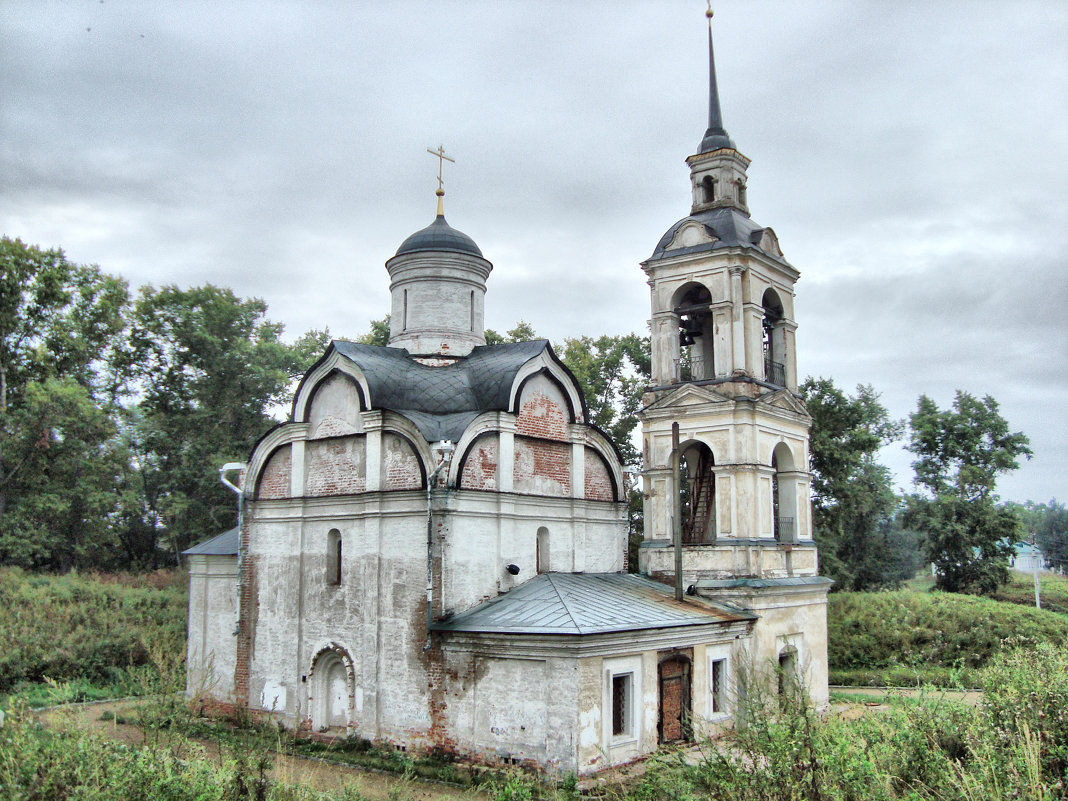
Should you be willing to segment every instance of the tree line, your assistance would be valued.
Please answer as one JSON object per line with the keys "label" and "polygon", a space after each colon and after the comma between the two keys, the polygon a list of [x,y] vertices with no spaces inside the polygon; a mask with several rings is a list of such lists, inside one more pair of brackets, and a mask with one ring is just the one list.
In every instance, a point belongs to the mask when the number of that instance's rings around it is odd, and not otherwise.
{"label": "tree line", "polygon": [[[181,550],[236,524],[235,497],[218,482],[220,464],[246,460],[256,441],[277,423],[301,374],[317,359],[331,339],[329,331],[309,331],[288,343],[262,300],[239,298],[226,287],[145,286],[132,295],[126,282],[93,266],[74,264],[58,249],[47,250],[5,237],[0,240],[0,563],[61,572],[73,568],[151,568],[177,561]],[[843,590],[899,584],[928,562],[936,564],[938,585],[945,589],[989,592],[1006,579],[1013,543],[1033,536],[1056,569],[1068,568],[1068,514],[1062,504],[1001,504],[996,496],[996,479],[1031,454],[1025,435],[1010,431],[994,400],[959,392],[948,409],[922,395],[907,422],[892,420],[872,386],[860,386],[852,396],[825,378],[808,378],[799,388],[813,420],[810,448],[814,524],[823,571]],[[566,338],[554,347],[584,389],[590,419],[614,441],[629,471],[641,471],[641,454],[632,441],[650,371],[649,338],[635,335]],[[889,470],[876,458],[883,445],[903,437],[914,456],[915,492],[902,497],[894,492]],[[486,330],[488,344],[535,338],[534,329],[522,322],[504,334]],[[631,547],[641,538],[641,494],[636,485],[630,492]],[[388,318],[373,321],[358,341],[382,346],[388,341]]]}

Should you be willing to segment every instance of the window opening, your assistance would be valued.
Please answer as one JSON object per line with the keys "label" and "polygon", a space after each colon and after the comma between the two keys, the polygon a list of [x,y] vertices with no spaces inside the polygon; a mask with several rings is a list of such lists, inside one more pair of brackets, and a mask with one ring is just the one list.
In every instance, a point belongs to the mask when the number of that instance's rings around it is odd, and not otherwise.
{"label": "window opening", "polygon": [[712,661],[711,666],[710,686],[711,692],[711,712],[714,714],[726,712],[725,696],[725,681],[726,659],[717,659]]}
{"label": "window opening", "polygon": [[407,330],[408,298],[408,291],[406,288],[403,292],[402,326],[402,330]]}
{"label": "window opening", "polygon": [[746,183],[739,181],[737,184],[737,189],[738,201],[740,205],[746,205]]}
{"label": "window opening", "polygon": [[536,547],[536,569],[538,574],[549,572],[550,559],[549,540],[549,532],[547,528],[540,526],[537,532]]}
{"label": "window opening", "polygon": [[703,201],[706,203],[711,203],[715,201],[716,178],[712,176],[705,176],[702,181],[703,195]]}
{"label": "window opening", "polygon": [[709,308],[712,301],[710,291],[702,285],[693,285],[683,296],[679,305],[674,309],[679,325],[679,358],[676,362],[676,379],[681,382],[710,379],[715,376],[711,327],[712,316]]}
{"label": "window opening", "polygon": [[474,332],[475,328],[475,322],[474,299],[474,291],[470,291],[470,303],[469,307],[470,317],[470,331]]}
{"label": "window opening", "polygon": [[337,529],[333,529],[328,533],[327,556],[327,583],[331,585],[340,585],[342,574],[342,541],[340,533]]}
{"label": "window opening", "polygon": [[680,490],[680,507],[682,511],[682,538],[684,543],[715,542],[714,514],[715,510],[715,477],[713,468],[714,460],[711,450],[705,444],[697,443],[683,452],[680,457],[680,474],[682,478]]}
{"label": "window opening", "polygon": [[780,324],[784,318],[784,313],[782,305],[774,291],[769,289],[763,295],[762,345],[765,371],[765,380],[777,386],[785,386],[785,357]]}
{"label": "window opening", "polygon": [[798,687],[798,680],[796,656],[797,652],[792,646],[788,646],[778,657],[778,691],[780,696],[784,697],[796,691]]}
{"label": "window opening", "polygon": [[631,715],[630,711],[632,688],[632,673],[612,675],[612,736],[627,735],[631,733]]}

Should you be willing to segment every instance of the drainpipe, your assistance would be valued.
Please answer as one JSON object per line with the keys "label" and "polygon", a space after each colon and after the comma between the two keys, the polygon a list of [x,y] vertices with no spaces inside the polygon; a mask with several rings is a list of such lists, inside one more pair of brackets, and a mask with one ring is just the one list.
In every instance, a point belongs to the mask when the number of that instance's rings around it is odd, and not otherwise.
{"label": "drainpipe", "polygon": [[673,422],[672,427],[672,440],[671,463],[673,479],[672,488],[672,530],[674,550],[675,580],[675,601],[683,601],[682,548],[681,493],[680,446],[680,431],[678,422]]}
{"label": "drainpipe", "polygon": [[[237,557],[238,593],[238,620],[237,625],[239,630],[240,626],[241,606],[241,583],[243,579],[244,560],[243,533],[244,486],[247,467],[247,463],[230,462],[223,465],[219,470],[220,481],[238,495],[238,519],[237,526],[238,534]],[[237,472],[237,484],[233,483],[227,476],[233,472]]]}
{"label": "drainpipe", "polygon": [[427,479],[427,523],[426,592],[426,640],[423,651],[427,651],[431,645],[431,627],[433,622],[432,603],[433,579],[433,526],[432,503],[432,488],[442,470],[448,466],[451,455],[455,448],[454,444],[447,440],[442,440],[432,446],[431,450],[439,456],[439,462]]}

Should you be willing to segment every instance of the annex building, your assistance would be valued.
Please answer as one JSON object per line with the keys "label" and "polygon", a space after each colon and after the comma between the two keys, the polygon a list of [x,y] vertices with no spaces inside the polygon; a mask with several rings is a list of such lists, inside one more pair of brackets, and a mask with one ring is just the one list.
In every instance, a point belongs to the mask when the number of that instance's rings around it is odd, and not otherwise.
{"label": "annex building", "polygon": [[723,130],[709,32],[709,127],[689,163],[692,191],[691,213],[669,229],[642,266],[651,289],[652,378],[643,409],[645,536],[638,565],[627,565],[627,486],[618,453],[606,435],[589,423],[581,388],[546,340],[487,346],[484,335],[484,299],[492,266],[472,239],[445,222],[441,185],[435,221],[406,239],[385,265],[391,279],[390,340],[385,348],[335,340],[299,384],[288,419],[258,442],[243,473],[240,527],[188,550],[190,575],[187,693],[270,713],[287,726],[496,761],[529,764],[551,772],[587,774],[733,723],[738,671],[799,675],[817,705],[827,703],[826,579],[818,577],[808,498],[808,416],[797,392],[793,287],[800,274],[785,260],[773,231],[749,218],[745,158]]}

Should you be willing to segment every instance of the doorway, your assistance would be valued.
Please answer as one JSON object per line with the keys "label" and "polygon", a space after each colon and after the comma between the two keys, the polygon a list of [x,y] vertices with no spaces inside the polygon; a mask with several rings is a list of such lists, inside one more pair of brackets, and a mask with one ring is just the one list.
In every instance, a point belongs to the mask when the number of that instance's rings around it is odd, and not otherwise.
{"label": "doorway", "polygon": [[692,658],[687,654],[675,653],[661,659],[658,667],[659,689],[659,715],[658,730],[660,744],[692,740],[691,718],[692,714],[691,682],[692,670]]}

